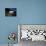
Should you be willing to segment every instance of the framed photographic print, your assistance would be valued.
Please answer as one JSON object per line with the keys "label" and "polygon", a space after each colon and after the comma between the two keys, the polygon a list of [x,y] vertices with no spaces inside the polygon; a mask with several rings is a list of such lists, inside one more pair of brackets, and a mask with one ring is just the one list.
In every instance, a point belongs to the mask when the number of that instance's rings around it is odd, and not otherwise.
{"label": "framed photographic print", "polygon": [[[27,24],[29,25],[25,24],[20,25],[22,24],[20,24],[18,27],[18,29],[20,32],[20,40],[24,40],[22,39],[26,40],[39,41],[46,41],[46,25],[35,25]],[[19,28],[20,28],[20,29],[19,30]],[[19,33],[19,32],[18,31],[18,33]]]}
{"label": "framed photographic print", "polygon": [[17,9],[15,8],[5,8],[5,16],[17,16]]}

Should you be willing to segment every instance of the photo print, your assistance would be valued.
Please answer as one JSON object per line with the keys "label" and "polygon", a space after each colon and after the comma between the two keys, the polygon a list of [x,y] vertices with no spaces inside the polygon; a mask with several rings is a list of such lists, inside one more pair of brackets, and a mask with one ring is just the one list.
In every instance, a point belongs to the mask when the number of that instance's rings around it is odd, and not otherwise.
{"label": "photo print", "polygon": [[5,8],[5,16],[16,16],[17,14],[16,13],[17,11],[16,10],[18,9],[14,8]]}

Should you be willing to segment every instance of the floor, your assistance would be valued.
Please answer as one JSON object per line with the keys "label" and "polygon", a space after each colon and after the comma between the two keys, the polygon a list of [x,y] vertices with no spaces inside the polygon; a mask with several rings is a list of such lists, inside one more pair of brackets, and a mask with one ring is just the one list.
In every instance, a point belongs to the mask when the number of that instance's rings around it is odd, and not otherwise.
{"label": "floor", "polygon": [[[0,44],[0,46],[8,46],[8,44]],[[18,44],[17,44],[14,45],[15,46],[18,46]],[[9,45],[12,46],[13,45]]]}
{"label": "floor", "polygon": [[36,41],[32,42],[31,40],[25,41],[26,40],[21,40],[20,42],[20,46],[46,46],[46,42],[44,41]]}
{"label": "floor", "polygon": [[[36,41],[32,42],[31,40],[25,41],[26,40],[21,40],[19,44],[20,45],[16,44],[13,46],[46,46],[46,42],[44,41]],[[8,46],[8,44],[0,44],[0,46]],[[10,44],[10,46],[11,46],[11,45]]]}

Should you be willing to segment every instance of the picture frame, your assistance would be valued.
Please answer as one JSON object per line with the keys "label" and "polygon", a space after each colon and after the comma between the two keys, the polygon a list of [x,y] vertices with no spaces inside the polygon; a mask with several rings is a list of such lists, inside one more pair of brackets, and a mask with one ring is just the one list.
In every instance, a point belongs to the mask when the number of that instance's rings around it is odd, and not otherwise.
{"label": "picture frame", "polygon": [[16,18],[17,14],[17,8],[5,8],[5,16],[10,16],[8,17],[15,16]]}

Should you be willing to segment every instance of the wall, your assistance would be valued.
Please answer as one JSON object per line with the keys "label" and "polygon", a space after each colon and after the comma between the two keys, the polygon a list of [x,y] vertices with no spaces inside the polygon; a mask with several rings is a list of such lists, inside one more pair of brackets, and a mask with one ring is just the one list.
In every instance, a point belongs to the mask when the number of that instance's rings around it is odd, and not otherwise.
{"label": "wall", "polygon": [[[5,14],[5,8],[17,8],[17,5],[18,6],[16,1],[14,0],[15,1],[11,0],[10,1],[8,0],[1,0],[0,3],[0,44],[3,44],[8,43],[8,34],[11,32],[16,32],[16,35],[18,31],[17,30],[17,24],[18,24],[20,20],[18,19],[20,19],[18,14],[16,17],[6,17]],[[17,38],[16,41],[17,43]],[[19,9],[17,9],[17,10],[18,10]],[[17,11],[17,13],[18,13],[18,12]]]}
{"label": "wall", "polygon": [[22,4],[20,6],[21,10],[21,24],[46,24],[46,0],[25,0],[27,1],[23,1],[19,2]]}
{"label": "wall", "polygon": [[[11,32],[17,32],[18,31],[17,28],[17,24],[46,24],[46,0],[0,0],[0,44],[4,43],[2,44],[8,43],[8,41],[7,37],[9,33],[9,32],[13,31]],[[5,8],[12,8],[10,7],[15,8],[17,8],[17,16],[15,17],[5,17]]]}

